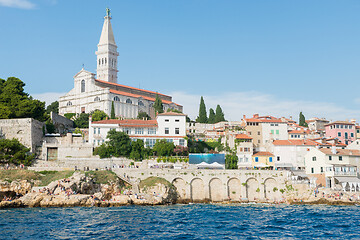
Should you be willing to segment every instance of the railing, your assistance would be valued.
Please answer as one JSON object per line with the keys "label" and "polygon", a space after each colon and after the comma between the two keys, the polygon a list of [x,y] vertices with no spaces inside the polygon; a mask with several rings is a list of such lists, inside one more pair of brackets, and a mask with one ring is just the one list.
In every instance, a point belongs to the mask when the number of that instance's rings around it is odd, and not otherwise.
{"label": "railing", "polygon": [[355,176],[358,174],[355,172],[334,172],[334,176]]}

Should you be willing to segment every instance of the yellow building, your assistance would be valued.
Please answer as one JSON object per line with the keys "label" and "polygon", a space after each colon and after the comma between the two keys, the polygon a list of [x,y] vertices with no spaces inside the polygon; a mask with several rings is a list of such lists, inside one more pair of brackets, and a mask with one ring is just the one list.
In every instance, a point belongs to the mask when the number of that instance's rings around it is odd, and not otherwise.
{"label": "yellow building", "polygon": [[252,155],[252,167],[255,168],[268,168],[273,169],[275,164],[274,163],[274,156],[272,153],[268,152],[258,152]]}

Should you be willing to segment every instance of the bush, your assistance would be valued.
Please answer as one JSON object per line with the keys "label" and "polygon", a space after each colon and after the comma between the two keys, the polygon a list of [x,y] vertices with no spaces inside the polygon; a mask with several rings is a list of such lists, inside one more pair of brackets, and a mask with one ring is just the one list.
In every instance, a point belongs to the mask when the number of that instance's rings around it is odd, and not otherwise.
{"label": "bush", "polygon": [[35,157],[35,154],[30,153],[30,149],[21,144],[18,140],[14,138],[14,139],[11,140],[7,139],[0,139],[0,163],[8,163],[18,165],[23,164],[27,166],[30,166]]}

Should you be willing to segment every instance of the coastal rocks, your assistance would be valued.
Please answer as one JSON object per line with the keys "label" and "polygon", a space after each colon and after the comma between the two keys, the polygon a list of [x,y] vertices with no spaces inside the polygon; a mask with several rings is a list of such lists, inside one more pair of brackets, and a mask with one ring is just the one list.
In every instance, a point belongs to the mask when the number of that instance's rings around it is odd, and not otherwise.
{"label": "coastal rocks", "polygon": [[24,205],[22,201],[18,199],[17,200],[11,201],[1,201],[0,204],[0,209],[7,208],[17,208],[24,207]]}
{"label": "coastal rocks", "polygon": [[20,181],[14,181],[10,183],[6,181],[0,181],[0,198],[1,199],[4,197],[1,197],[1,196],[18,195],[24,195],[31,190],[32,186],[31,183],[26,180],[22,180]]}
{"label": "coastal rocks", "polygon": [[33,207],[38,207],[40,206],[40,202],[44,199],[43,198],[47,196],[46,194],[40,193],[30,192],[32,193],[29,193],[19,199],[23,204],[24,206]]}
{"label": "coastal rocks", "polygon": [[[170,183],[164,179],[161,178],[151,177],[147,179],[146,179],[140,183],[140,192],[144,195],[147,202],[146,204],[151,204],[155,205],[160,204],[171,204],[176,203],[177,199],[177,195],[176,188]],[[136,205],[138,201],[138,199],[134,200],[133,200]]]}

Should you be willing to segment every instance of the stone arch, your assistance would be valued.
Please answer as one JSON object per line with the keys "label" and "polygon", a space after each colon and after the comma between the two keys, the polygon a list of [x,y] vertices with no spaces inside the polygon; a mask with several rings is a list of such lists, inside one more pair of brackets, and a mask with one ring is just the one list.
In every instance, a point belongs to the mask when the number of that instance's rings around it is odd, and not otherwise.
{"label": "stone arch", "polygon": [[259,199],[260,195],[260,191],[259,190],[260,188],[258,180],[254,178],[249,178],[246,182],[246,194],[249,201],[253,201]]}
{"label": "stone arch", "polygon": [[140,99],[138,102],[139,107],[140,106],[144,106],[144,104]]}
{"label": "stone arch", "polygon": [[175,178],[172,182],[172,183],[175,187],[177,192],[177,199],[180,200],[184,200],[188,199],[187,188],[189,187],[185,184],[187,183],[181,178]]}
{"label": "stone arch", "polygon": [[120,102],[120,98],[117,96],[115,96],[114,99],[115,102]]}
{"label": "stone arch", "polygon": [[130,100],[129,97],[126,101],[126,103],[131,104],[132,104],[131,98]]}
{"label": "stone arch", "polygon": [[191,182],[190,184],[191,196],[191,200],[195,202],[198,201],[204,201],[205,199],[204,183],[202,179],[198,178],[194,178]]}
{"label": "stone arch", "polygon": [[209,185],[209,197],[211,201],[215,202],[219,202],[224,200],[223,191],[224,190],[222,185],[222,181],[218,178],[214,178],[210,180]]}
{"label": "stone arch", "polygon": [[237,178],[230,178],[227,184],[228,194],[228,198],[233,201],[240,201],[241,195],[241,183],[239,179]]}
{"label": "stone arch", "polygon": [[82,80],[81,83],[81,93],[85,92],[85,80]]}
{"label": "stone arch", "polygon": [[278,189],[278,185],[276,180],[273,178],[267,178],[264,182],[264,193],[265,199],[270,200],[268,201],[273,201],[278,199],[278,193],[280,189]]}

